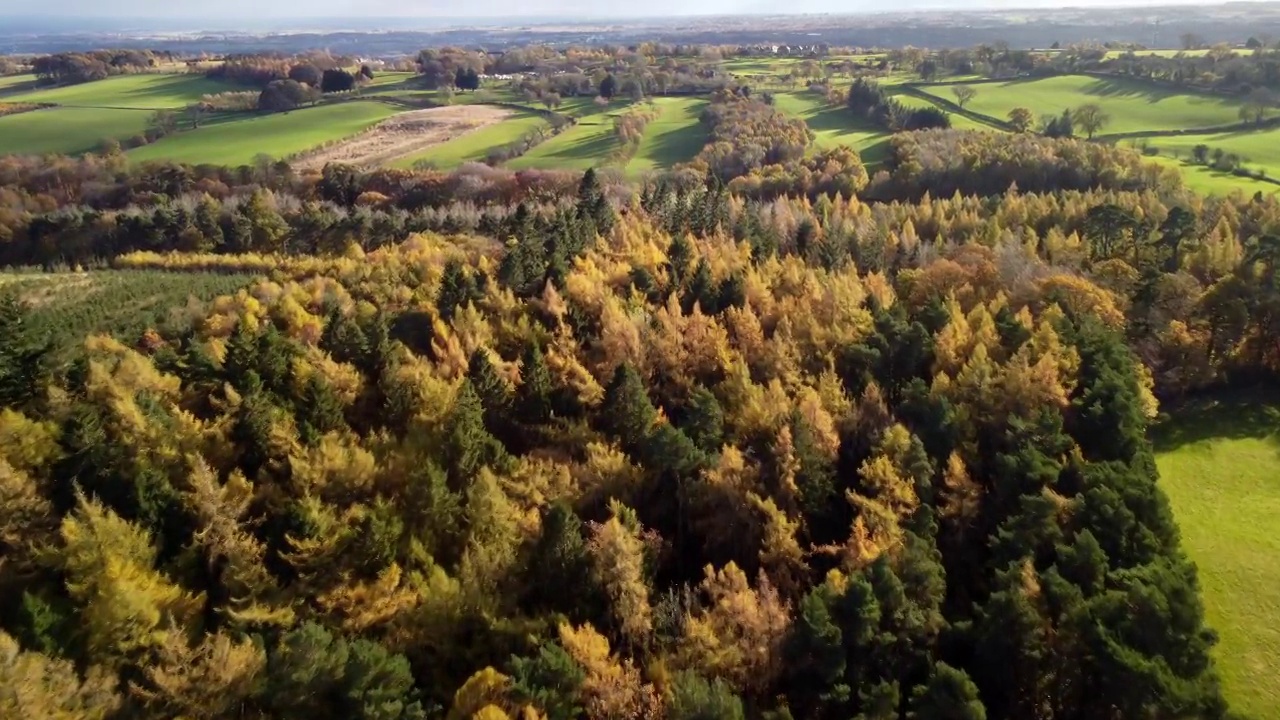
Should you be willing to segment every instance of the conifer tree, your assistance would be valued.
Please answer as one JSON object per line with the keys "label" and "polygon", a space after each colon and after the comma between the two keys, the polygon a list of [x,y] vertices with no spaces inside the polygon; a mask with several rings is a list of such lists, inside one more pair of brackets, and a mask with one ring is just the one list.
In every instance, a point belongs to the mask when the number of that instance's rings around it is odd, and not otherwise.
{"label": "conifer tree", "polygon": [[482,466],[494,464],[505,458],[505,452],[500,442],[487,431],[484,421],[484,408],[471,381],[464,379],[457,392],[453,408],[449,414],[448,427],[445,443],[450,475],[454,487],[463,487],[473,479]]}
{"label": "conifer tree", "polygon": [[0,407],[20,407],[35,399],[42,390],[46,379],[49,348],[30,337],[30,329],[27,325],[26,310],[16,298],[9,294],[0,295]]}
{"label": "conifer tree", "polygon": [[657,418],[657,412],[649,399],[643,382],[633,367],[627,362],[617,368],[609,385],[606,389],[604,401],[599,415],[602,427],[619,441],[624,449],[633,454],[642,452],[646,441],[653,431]]}
{"label": "conifer tree", "polygon": [[554,388],[549,369],[539,345],[535,342],[527,343],[521,362],[521,383],[517,393],[517,408],[522,421],[531,424],[543,423],[551,417]]}

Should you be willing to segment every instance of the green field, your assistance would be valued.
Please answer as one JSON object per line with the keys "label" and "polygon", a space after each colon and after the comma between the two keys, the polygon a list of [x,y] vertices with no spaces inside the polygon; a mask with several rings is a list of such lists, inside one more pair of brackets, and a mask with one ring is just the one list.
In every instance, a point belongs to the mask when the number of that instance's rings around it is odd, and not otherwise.
{"label": "green field", "polygon": [[1195,146],[1203,144],[1212,149],[1221,149],[1225,152],[1236,154],[1243,159],[1245,167],[1252,169],[1261,168],[1274,177],[1280,177],[1280,127],[1253,132],[1234,132],[1214,134],[1155,137],[1149,139],[1150,145],[1157,148],[1161,154],[1183,158],[1190,157]]}
{"label": "green field", "polygon": [[547,121],[535,112],[520,112],[501,122],[475,130],[416,154],[398,160],[392,165],[402,168],[412,168],[417,162],[427,162],[439,169],[451,169],[466,162],[482,162],[491,150],[513,142],[534,129],[547,125]]}
{"label": "green field", "polygon": [[1261,191],[1264,195],[1271,195],[1280,192],[1280,185],[1273,183],[1248,177],[1242,177],[1214,170],[1204,166],[1195,165],[1170,157],[1155,156],[1146,158],[1151,162],[1175,168],[1182,174],[1184,185],[1199,194],[1225,196],[1237,190],[1249,196]]}
{"label": "green field", "polygon": [[235,166],[249,164],[259,155],[281,158],[303,152],[324,143],[352,136],[398,112],[397,108],[381,102],[371,101],[351,101],[267,115],[257,115],[207,124],[198,130],[182,132],[128,152],[129,158],[135,161],[166,160],[196,164],[208,163]]}
{"label": "green field", "polygon": [[[23,74],[19,75],[14,75],[0,76],[0,96],[25,90],[27,86],[32,84],[36,81],[36,76],[31,74]],[[4,101],[10,101],[6,97]]]}
{"label": "green field", "polygon": [[91,151],[98,148],[102,140],[109,138],[121,139],[144,131],[152,111],[144,110],[105,110],[89,108],[55,108],[0,117],[0,154],[73,154]]}
{"label": "green field", "polygon": [[[952,128],[963,130],[972,130],[989,131],[998,129],[989,124],[972,119],[967,116],[940,108],[949,116]],[[903,105],[910,108],[939,107],[927,99],[905,94],[899,94],[893,98]]]}
{"label": "green field", "polygon": [[370,89],[384,89],[390,86],[400,85],[418,76],[416,73],[409,72],[389,71],[382,72],[375,71],[373,80],[366,87]]}
{"label": "green field", "polygon": [[588,100],[583,102],[565,103],[557,112],[582,112],[576,125],[533,148],[527,153],[511,161],[507,166],[513,169],[537,168],[567,170],[583,170],[604,165],[610,157],[620,146],[614,130],[613,117],[626,109],[626,103],[617,103],[605,108],[594,106]]}
{"label": "green field", "polygon": [[[1000,83],[976,83],[971,86],[978,92],[965,108],[998,119],[1005,119],[1014,107],[1027,107],[1037,115],[1052,115],[1089,103],[1098,104],[1111,117],[1101,134],[1137,132],[1151,130],[1174,130],[1220,126],[1237,123],[1239,104],[1232,99],[1176,91],[1140,81],[1117,78],[1104,79],[1077,75],[1067,75],[1034,80],[1018,80]],[[951,86],[928,86],[920,89],[934,96],[954,101]]]}
{"label": "green field", "polygon": [[1198,566],[1208,624],[1219,633],[1220,643],[1215,654],[1234,716],[1259,720],[1274,717],[1280,702],[1280,626],[1274,620],[1280,616],[1280,435],[1280,409],[1242,395],[1198,403],[1175,413],[1172,419],[1152,431],[1163,490],[1169,496],[1187,553]]}
{"label": "green field", "polygon": [[814,148],[821,150],[844,145],[857,149],[867,163],[879,162],[887,155],[889,133],[866,122],[855,118],[844,108],[828,106],[824,98],[814,93],[802,91],[775,94],[775,105],[779,110],[803,119],[815,135]]}
{"label": "green field", "polygon": [[705,99],[692,97],[663,97],[652,100],[659,109],[660,115],[646,127],[644,136],[636,153],[626,167],[628,174],[638,174],[658,170],[691,160],[706,145],[707,133],[698,118],[707,104]]}
{"label": "green field", "polygon": [[100,81],[19,93],[5,98],[11,102],[54,103],[65,106],[151,109],[180,108],[197,101],[204,95],[232,90],[245,90],[241,86],[210,79],[200,75],[180,74],[140,74],[111,77]]}

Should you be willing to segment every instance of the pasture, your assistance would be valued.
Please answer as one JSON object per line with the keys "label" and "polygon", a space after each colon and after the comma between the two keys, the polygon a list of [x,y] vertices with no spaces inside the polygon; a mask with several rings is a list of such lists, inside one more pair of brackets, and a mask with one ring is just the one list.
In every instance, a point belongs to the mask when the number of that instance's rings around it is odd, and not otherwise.
{"label": "pasture", "polygon": [[447,141],[399,159],[392,163],[393,167],[409,169],[422,162],[443,170],[452,169],[464,163],[483,161],[491,150],[504,146],[517,140],[526,134],[540,127],[546,126],[547,122],[540,114],[529,111],[514,113],[503,121],[474,130]]}
{"label": "pasture", "polygon": [[132,161],[166,160],[196,164],[208,163],[234,166],[250,164],[261,154],[277,159],[291,156],[327,143],[350,137],[397,113],[399,109],[382,102],[364,100],[338,103],[266,115],[234,116],[206,124],[197,130],[180,132],[148,145],[129,151],[128,156]]}
{"label": "pasture", "polygon": [[1236,191],[1249,195],[1260,192],[1265,196],[1280,192],[1280,185],[1270,182],[1249,177],[1243,177],[1215,170],[1205,166],[1192,164],[1184,160],[1162,156],[1152,156],[1145,159],[1151,162],[1177,169],[1181,174],[1185,186],[1198,194],[1224,196]]}
{"label": "pasture", "polygon": [[31,74],[21,74],[17,75],[12,75],[0,76],[0,97],[19,92],[23,92],[33,86],[36,80],[36,76]]}
{"label": "pasture", "polygon": [[[1172,418],[1153,429],[1152,436],[1163,490],[1169,497],[1185,550],[1198,567],[1208,623],[1221,637],[1215,655],[1233,717],[1257,719],[1272,717],[1280,703],[1280,676],[1275,671],[1280,661],[1280,626],[1273,621],[1280,613],[1280,462],[1280,408],[1274,393],[1241,393],[1198,402],[1174,412]],[[1259,402],[1259,395],[1273,402]]]}
{"label": "pasture", "polygon": [[76,154],[97,150],[104,138],[120,139],[143,132],[153,111],[145,110],[107,110],[92,108],[64,108],[60,107],[0,117],[0,154]]}
{"label": "pasture", "polygon": [[[1239,103],[1233,99],[1175,90],[1140,81],[1120,78],[1100,78],[1078,75],[1066,75],[1040,79],[970,84],[978,93],[966,106],[970,111],[1003,120],[1014,107],[1026,107],[1038,116],[1053,115],[1090,103],[1098,104],[1110,118],[1100,134],[1113,134],[1157,130],[1181,130],[1229,125],[1239,122]],[[920,87],[928,94],[954,102],[951,85]]]}
{"label": "pasture", "polygon": [[775,105],[779,110],[804,120],[815,135],[814,149],[824,150],[844,145],[853,147],[862,154],[864,162],[875,163],[887,156],[889,133],[865,121],[857,120],[846,108],[829,106],[823,97],[811,92],[801,91],[775,94]]}
{"label": "pasture", "polygon": [[[951,122],[951,127],[955,129],[987,131],[998,129],[990,124],[973,119],[965,115],[949,111],[944,108],[939,108],[944,112],[946,112]],[[936,105],[926,99],[911,95],[899,94],[893,98],[908,108],[923,108]]]}
{"label": "pasture", "polygon": [[51,103],[71,107],[121,108],[138,109],[167,109],[180,108],[200,100],[203,95],[235,90],[246,90],[242,86],[210,79],[200,75],[182,74],[138,74],[117,76],[94,82],[16,93],[5,98],[10,102]]}
{"label": "pasture", "polygon": [[1264,169],[1271,177],[1280,177],[1280,127],[1248,132],[1243,131],[1213,134],[1172,136],[1149,138],[1150,145],[1157,148],[1161,154],[1189,158],[1197,145],[1205,145],[1211,150],[1220,149],[1226,153],[1234,153],[1244,161],[1244,166],[1250,169]]}
{"label": "pasture", "polygon": [[620,143],[614,131],[613,116],[625,111],[626,103],[616,103],[602,108],[586,102],[572,105],[568,103],[557,111],[581,112],[577,124],[533,148],[525,154],[507,163],[508,167],[519,170],[533,168],[567,170],[584,170],[606,164],[611,156],[619,149]]}
{"label": "pasture", "polygon": [[626,167],[627,174],[637,174],[658,170],[691,160],[705,146],[707,134],[699,116],[706,105],[706,99],[690,97],[661,97],[653,100],[660,113],[658,117],[648,124],[638,150]]}

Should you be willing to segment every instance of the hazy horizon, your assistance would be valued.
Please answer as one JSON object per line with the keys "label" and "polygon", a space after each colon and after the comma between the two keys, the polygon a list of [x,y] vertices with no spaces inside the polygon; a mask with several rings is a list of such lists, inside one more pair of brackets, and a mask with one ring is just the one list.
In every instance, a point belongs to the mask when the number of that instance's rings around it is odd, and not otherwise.
{"label": "hazy horizon", "polygon": [[427,21],[437,25],[481,20],[517,22],[577,20],[642,19],[707,15],[735,15],[878,14],[918,11],[977,11],[1042,10],[1080,8],[1155,7],[1180,5],[1215,6],[1243,3],[1207,3],[1194,0],[1135,0],[1116,3],[1103,0],[903,0],[886,9],[883,3],[850,3],[833,0],[794,0],[783,7],[767,0],[705,0],[693,4],[685,0],[653,0],[643,5],[644,12],[631,11],[636,5],[621,5],[593,0],[478,0],[466,5],[466,13],[458,13],[458,5],[434,2],[407,4],[399,0],[310,0],[304,3],[285,2],[262,3],[257,0],[222,0],[213,14],[206,0],[119,0],[108,5],[94,0],[48,0],[40,5],[40,13],[20,12],[31,7],[12,0],[0,0],[0,17],[34,24],[43,21],[64,25],[113,23],[152,26],[186,23],[201,27],[222,23],[253,24],[282,20],[331,23],[349,19],[362,25],[375,24],[378,20]]}

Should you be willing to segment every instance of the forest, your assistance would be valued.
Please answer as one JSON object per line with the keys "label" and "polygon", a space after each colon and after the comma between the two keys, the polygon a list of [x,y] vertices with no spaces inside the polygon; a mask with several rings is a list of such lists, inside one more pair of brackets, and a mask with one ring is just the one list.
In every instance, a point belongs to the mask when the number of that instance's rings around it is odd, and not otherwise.
{"label": "forest", "polygon": [[1270,197],[1201,198],[1130,150],[1065,138],[933,130],[896,134],[887,164],[870,179],[852,148],[805,156],[810,137],[755,97],[721,97],[703,116],[716,142],[689,166],[634,186],[590,172],[292,170],[284,164],[228,169],[170,163],[130,166],[108,157],[0,159],[0,256],[5,264],[222,275],[239,285],[150,328],[61,340],[37,303],[0,291],[0,716],[34,718],[739,719],[1224,718],[1227,712],[1197,577],[1158,479],[1147,429],[1164,402],[1274,374],[1280,366],[1280,203]]}

